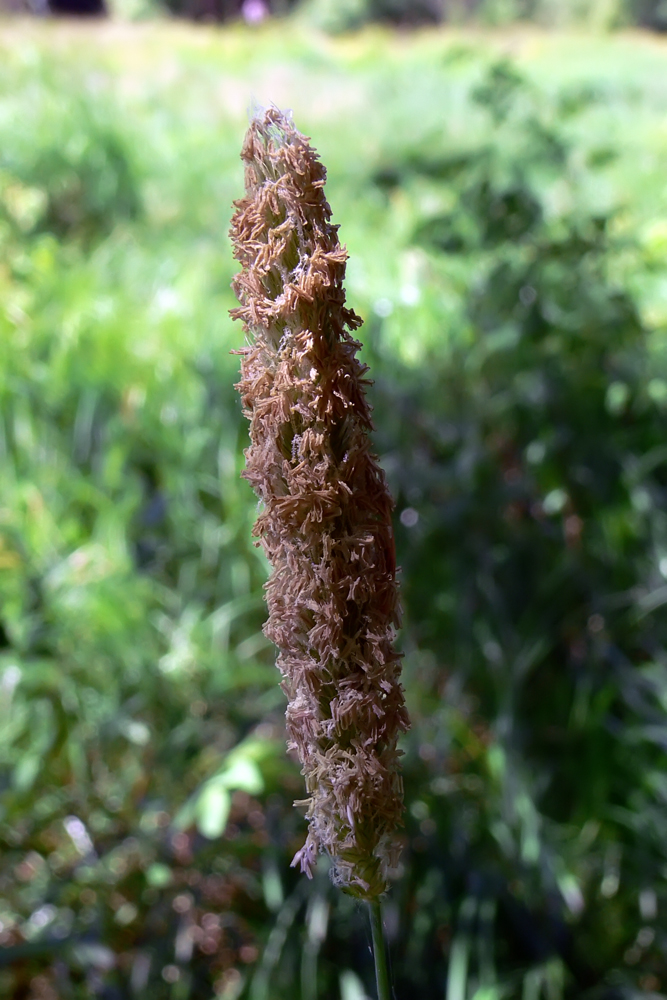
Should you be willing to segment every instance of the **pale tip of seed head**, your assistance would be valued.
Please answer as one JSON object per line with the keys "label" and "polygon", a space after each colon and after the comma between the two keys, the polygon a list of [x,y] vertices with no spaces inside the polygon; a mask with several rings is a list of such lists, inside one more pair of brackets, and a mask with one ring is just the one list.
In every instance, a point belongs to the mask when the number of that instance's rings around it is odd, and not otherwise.
{"label": "pale tip of seed head", "polygon": [[267,106],[259,102],[256,97],[253,96],[247,108],[247,116],[250,124],[263,118],[267,110]]}

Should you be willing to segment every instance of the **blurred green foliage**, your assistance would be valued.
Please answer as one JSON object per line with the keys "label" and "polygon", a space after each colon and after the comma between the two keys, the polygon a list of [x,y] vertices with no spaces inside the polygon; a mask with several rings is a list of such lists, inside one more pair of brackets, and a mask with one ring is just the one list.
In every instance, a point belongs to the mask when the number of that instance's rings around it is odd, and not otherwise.
{"label": "blurred green foliage", "polygon": [[139,19],[157,14],[160,9],[192,19],[226,21],[244,17],[250,21],[268,16],[281,16],[293,12],[326,31],[334,34],[354,31],[367,24],[381,23],[404,27],[413,27],[443,23],[457,25],[470,24],[495,27],[519,23],[561,28],[584,27],[600,30],[611,30],[631,26],[638,26],[660,31],[667,31],[667,6],[663,0],[260,0],[260,7],[237,0],[112,0],[111,6],[125,16]]}
{"label": "blurred green foliage", "polygon": [[[107,0],[107,9],[124,19],[141,20],[155,18],[164,13],[198,21],[230,22],[242,18],[253,24],[271,17],[293,15],[328,33],[335,34],[353,32],[366,25],[374,23],[410,28],[444,24],[458,26],[498,27],[520,24],[562,29],[580,28],[607,31],[634,26],[661,32],[667,31],[667,5],[664,0]],[[50,0],[51,9],[62,13],[64,9],[76,14],[81,0]],[[34,10],[28,0],[3,0],[10,9]]]}
{"label": "blurred green foliage", "polygon": [[667,207],[664,190],[664,54],[628,43],[623,77],[613,42],[543,50],[513,63],[479,43],[426,38],[398,46],[375,33],[349,47],[289,33],[98,35],[92,28],[84,37],[32,32],[3,44],[0,66],[0,843],[0,995],[27,999],[360,1000],[373,991],[365,913],[329,885],[325,865],[312,884],[288,868],[305,828],[291,801],[302,796],[298,766],[284,754],[282,693],[262,629],[265,562],[250,538],[256,502],[240,475],[246,430],[234,389],[239,332],[230,323],[232,261],[226,234],[232,198],[242,193],[239,151],[246,94],[262,85],[270,99],[289,101],[330,167],[329,197],[350,249],[349,300],[366,315],[365,356],[372,370],[378,446],[398,503],[396,526],[405,605],[405,683],[414,725],[405,742],[406,846],[398,881],[384,908],[397,996],[470,1000],[655,997],[666,989],[667,641]]}
{"label": "blurred green foliage", "polygon": [[[545,27],[586,27],[598,30],[610,30],[634,25],[661,31],[667,30],[667,6],[663,0],[301,0],[297,5],[321,27],[334,33],[355,30],[366,23],[381,22],[405,26],[429,25],[443,23],[460,25],[465,23],[494,27],[519,23],[535,23]],[[235,16],[233,8],[228,14]]]}
{"label": "blurred green foliage", "polygon": [[589,26],[598,29],[611,29],[634,24],[644,25],[657,29],[664,28],[667,23],[666,12],[656,0],[549,0],[337,0],[301,0],[301,6],[325,30],[340,32],[353,30],[366,23],[378,21],[406,26],[445,23],[461,25],[468,23],[489,26],[509,25],[518,22],[534,23],[551,27]]}

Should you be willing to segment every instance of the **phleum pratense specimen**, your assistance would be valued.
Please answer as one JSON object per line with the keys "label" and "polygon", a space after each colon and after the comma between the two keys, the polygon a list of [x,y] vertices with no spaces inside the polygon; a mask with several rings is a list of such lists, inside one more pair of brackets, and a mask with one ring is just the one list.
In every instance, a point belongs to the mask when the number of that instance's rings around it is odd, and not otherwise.
{"label": "phleum pratense specimen", "polygon": [[255,528],[274,571],[266,587],[269,618],[264,631],[279,649],[278,663],[288,699],[287,726],[290,747],[297,750],[306,780],[309,828],[306,843],[294,859],[309,876],[319,851],[332,858],[334,882],[369,902],[387,890],[387,870],[397,864],[396,832],[403,810],[397,738],[408,727],[398,656],[393,647],[399,609],[391,515],[392,503],[384,475],[370,449],[371,416],[364,392],[366,367],[355,357],[361,345],[350,335],[362,322],[346,305],[343,284],[347,254],[339,242],[324,191],[326,170],[308,141],[282,112],[272,109],[260,113],[250,125],[241,154],[245,165],[246,196],[236,203],[231,232],[235,255],[243,267],[232,284],[241,305],[231,313],[243,321],[250,345],[243,349],[239,389],[251,428],[245,475],[263,504]]}

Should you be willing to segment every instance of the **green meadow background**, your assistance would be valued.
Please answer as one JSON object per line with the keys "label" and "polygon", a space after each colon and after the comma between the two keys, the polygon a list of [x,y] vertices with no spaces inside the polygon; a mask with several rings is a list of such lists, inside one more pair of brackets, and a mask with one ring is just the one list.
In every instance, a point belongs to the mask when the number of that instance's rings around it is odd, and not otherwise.
{"label": "green meadow background", "polygon": [[349,253],[347,300],[365,318],[363,357],[371,367],[376,446],[396,500],[396,534],[404,604],[404,680],[413,727],[403,741],[407,809],[401,867],[384,909],[396,1000],[628,1000],[667,994],[667,42],[648,34],[549,33],[523,26],[491,32],[449,28],[396,34],[377,27],[331,38],[298,18],[256,26],[197,27],[169,22],[83,24],[4,20],[0,26],[0,996],[9,1000],[361,1000],[375,995],[366,913],[329,884],[325,859],[312,883],[289,867],[305,835],[299,767],[284,751],[283,709],[273,650],[261,633],[266,562],[250,538],[257,502],[240,475],[247,432],[234,388],[242,333],[228,318],[234,263],[227,234],[233,201],[244,191],[239,152],[252,102],[290,108],[329,168],[327,193]]}

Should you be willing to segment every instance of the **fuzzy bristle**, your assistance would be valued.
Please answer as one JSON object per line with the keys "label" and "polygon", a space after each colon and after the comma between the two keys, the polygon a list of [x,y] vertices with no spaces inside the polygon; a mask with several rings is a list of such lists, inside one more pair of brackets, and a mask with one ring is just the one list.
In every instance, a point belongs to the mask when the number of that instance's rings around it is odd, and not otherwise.
{"label": "fuzzy bristle", "polygon": [[231,314],[243,321],[250,345],[243,349],[239,389],[251,428],[245,475],[264,506],[254,528],[274,569],[266,588],[269,618],[264,631],[279,649],[278,663],[289,702],[286,715],[289,741],[302,761],[307,790],[308,840],[294,859],[309,876],[318,852],[326,851],[333,860],[334,878],[343,888],[365,899],[375,898],[387,889],[387,869],[397,864],[396,832],[404,810],[397,738],[409,727],[394,640],[400,617],[391,516],[392,502],[383,473],[370,449],[371,415],[365,396],[365,368],[356,357],[360,345],[351,335],[362,320],[345,306],[344,278],[347,255],[339,240],[324,193],[326,172],[313,148],[280,111],[271,108],[252,120],[241,154],[245,163],[246,196],[236,203],[231,232],[235,255],[243,268],[232,283],[240,304]]}

